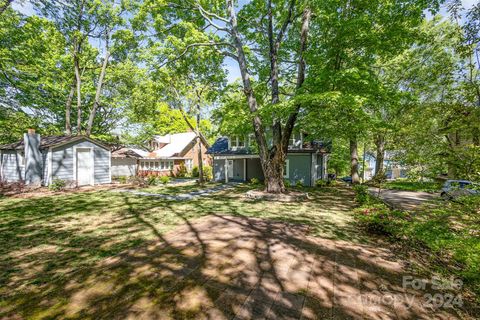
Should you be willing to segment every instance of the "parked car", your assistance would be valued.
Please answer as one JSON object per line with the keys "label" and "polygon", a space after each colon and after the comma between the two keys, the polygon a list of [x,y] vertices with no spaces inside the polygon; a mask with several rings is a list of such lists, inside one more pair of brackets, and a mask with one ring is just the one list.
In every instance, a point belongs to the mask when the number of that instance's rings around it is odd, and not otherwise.
{"label": "parked car", "polygon": [[350,176],[344,176],[346,177],[342,177],[341,180],[347,183],[352,183],[352,177]]}
{"label": "parked car", "polygon": [[475,195],[480,194],[480,184],[465,180],[447,180],[442,188],[441,197],[445,199],[452,199],[457,198],[462,196]]}

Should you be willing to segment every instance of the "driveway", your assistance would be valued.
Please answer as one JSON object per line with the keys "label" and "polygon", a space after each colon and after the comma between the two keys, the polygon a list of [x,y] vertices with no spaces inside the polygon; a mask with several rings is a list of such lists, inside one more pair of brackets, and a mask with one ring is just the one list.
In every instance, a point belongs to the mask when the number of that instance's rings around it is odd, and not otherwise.
{"label": "driveway", "polygon": [[[410,191],[394,190],[382,189],[380,193],[380,198],[392,206],[399,209],[410,211],[414,210],[424,203],[431,200],[435,199],[439,197],[439,195],[435,193],[420,192]],[[372,195],[378,196],[378,188],[369,187],[369,190]]]}

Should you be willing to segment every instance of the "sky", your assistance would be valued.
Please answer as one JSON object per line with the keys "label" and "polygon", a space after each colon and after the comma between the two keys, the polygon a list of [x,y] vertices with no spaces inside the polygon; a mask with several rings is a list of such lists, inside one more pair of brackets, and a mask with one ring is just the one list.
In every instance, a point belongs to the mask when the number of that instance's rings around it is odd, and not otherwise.
{"label": "sky", "polygon": [[[236,80],[240,78],[240,71],[237,62],[232,59],[227,57],[224,62],[224,66],[228,73],[228,77],[227,78],[229,83],[233,83]],[[35,14],[31,5],[28,1],[23,4],[19,3],[20,2],[14,0],[12,5],[14,9],[19,11],[27,15]],[[467,9],[471,7],[479,1],[477,0],[462,0],[463,8]],[[240,6],[242,6],[249,1],[248,0],[239,0]],[[446,15],[446,11],[444,7],[440,11],[440,15]],[[426,13],[427,17],[431,17],[431,14]]]}

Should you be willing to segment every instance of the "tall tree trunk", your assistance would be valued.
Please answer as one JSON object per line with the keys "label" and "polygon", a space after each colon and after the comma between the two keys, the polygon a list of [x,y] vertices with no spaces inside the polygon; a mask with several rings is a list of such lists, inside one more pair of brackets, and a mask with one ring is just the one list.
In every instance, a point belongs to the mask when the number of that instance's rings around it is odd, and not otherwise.
{"label": "tall tree trunk", "polygon": [[202,151],[200,135],[200,108],[201,107],[197,106],[196,127],[196,132],[197,138],[196,138],[198,149],[198,159],[199,179],[199,184],[202,185],[204,184],[204,177],[203,166]]}
{"label": "tall tree trunk", "polygon": [[356,184],[360,183],[359,173],[358,172],[359,163],[358,158],[358,146],[357,142],[356,137],[350,139],[350,147],[351,167],[351,172],[352,184]]}
{"label": "tall tree trunk", "polygon": [[0,11],[0,15],[8,8],[13,1],[14,0],[1,0]]}
{"label": "tall tree trunk", "polygon": [[108,65],[108,61],[110,56],[108,45],[108,41],[107,40],[107,44],[104,58],[102,66],[97,85],[95,98],[92,109],[91,109],[89,117],[86,132],[86,136],[90,136],[94,122],[95,116],[98,108],[100,104],[100,98],[105,76],[106,74],[106,70]]}
{"label": "tall tree trunk", "polygon": [[[263,124],[258,114],[258,105],[253,90],[247,68],[247,64],[242,41],[238,29],[236,14],[233,5],[233,0],[226,0],[228,17],[229,15],[232,39],[237,52],[237,59],[242,79],[244,91],[250,111],[252,115],[252,122],[255,136],[258,146],[260,159],[265,178],[266,191],[272,193],[280,193],[285,191],[283,180],[283,169],[288,145],[288,141],[297,118],[299,107],[289,116],[282,135],[281,124],[278,120],[273,124],[273,144],[272,149],[268,147]],[[269,38],[271,45],[270,53],[274,54],[271,58],[272,94],[272,102],[278,101],[278,93],[275,88],[278,88],[278,69],[277,59],[278,49],[288,25],[291,23],[291,15],[296,1],[291,0],[290,4],[289,13],[287,19],[282,26],[275,40],[273,40],[273,30],[269,34]],[[300,56],[297,83],[297,90],[303,84],[305,71],[305,65],[303,54],[306,47],[306,43],[311,15],[309,8],[305,8],[302,19]],[[270,7],[271,2],[267,3]]]}
{"label": "tall tree trunk", "polygon": [[71,123],[71,111],[73,99],[75,92],[76,83],[76,79],[75,78],[71,86],[69,94],[67,98],[66,104],[65,115],[65,129],[66,135],[70,136],[72,134]]}
{"label": "tall tree trunk", "polygon": [[81,134],[82,125],[81,127],[82,119],[81,98],[81,76],[80,72],[79,59],[77,55],[74,59],[74,64],[76,81],[77,101],[77,135]]}
{"label": "tall tree trunk", "polygon": [[376,176],[379,174],[383,174],[384,172],[384,164],[385,144],[385,138],[383,134],[378,134],[375,139],[376,151],[375,175]]}

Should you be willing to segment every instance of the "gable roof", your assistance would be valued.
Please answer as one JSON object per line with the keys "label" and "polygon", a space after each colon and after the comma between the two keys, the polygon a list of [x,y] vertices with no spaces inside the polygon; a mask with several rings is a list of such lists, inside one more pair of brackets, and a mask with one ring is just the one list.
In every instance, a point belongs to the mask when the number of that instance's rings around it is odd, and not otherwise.
{"label": "gable roof", "polygon": [[[106,146],[98,141],[82,135],[72,136],[60,135],[62,136],[41,136],[40,143],[40,149],[44,149],[47,148],[60,146],[69,143],[81,140],[87,140],[100,146],[106,149],[111,150]],[[22,139],[14,143],[7,144],[3,145],[0,145],[0,150],[9,150],[24,149],[24,140]]]}
{"label": "gable roof", "polygon": [[118,150],[112,151],[112,158],[140,158],[144,157],[148,155],[148,151],[145,151],[140,149],[125,147],[119,149]]}
{"label": "gable roof", "polygon": [[184,150],[188,146],[189,146],[196,137],[196,134],[193,132],[183,132],[185,133],[170,134],[163,136],[155,136],[154,138],[156,142],[168,143],[160,149],[153,151],[150,155],[156,158],[167,158],[171,157],[176,156]]}

